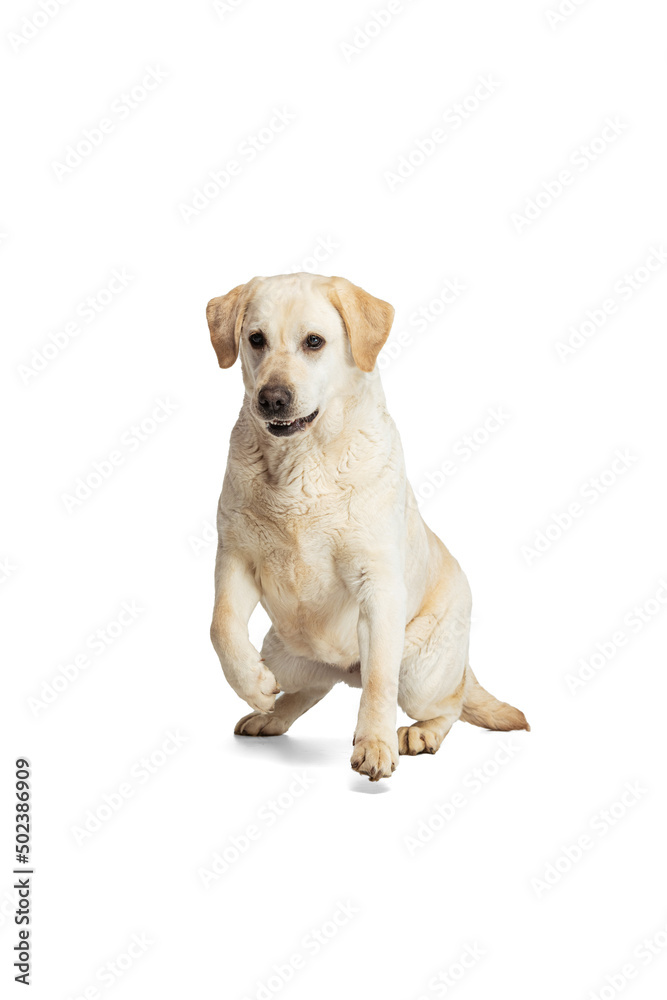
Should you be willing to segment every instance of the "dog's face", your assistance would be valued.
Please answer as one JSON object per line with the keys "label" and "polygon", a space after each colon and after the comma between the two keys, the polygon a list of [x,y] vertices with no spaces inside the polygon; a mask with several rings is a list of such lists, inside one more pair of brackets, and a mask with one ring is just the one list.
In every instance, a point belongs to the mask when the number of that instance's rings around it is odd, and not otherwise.
{"label": "dog's face", "polygon": [[275,437],[287,437],[308,430],[333,401],[358,392],[361,373],[372,371],[377,356],[390,331],[394,311],[392,307],[342,278],[328,278],[302,273],[255,279],[208,303],[207,316],[213,344],[221,367],[227,368],[241,355],[245,387],[253,415],[266,432]]}
{"label": "dog's face", "polygon": [[340,315],[316,283],[290,276],[285,278],[272,278],[259,282],[247,305],[239,343],[246,386],[254,413],[273,436],[288,436],[306,429],[327,406],[333,396],[345,390],[353,364],[348,356],[345,329]]}

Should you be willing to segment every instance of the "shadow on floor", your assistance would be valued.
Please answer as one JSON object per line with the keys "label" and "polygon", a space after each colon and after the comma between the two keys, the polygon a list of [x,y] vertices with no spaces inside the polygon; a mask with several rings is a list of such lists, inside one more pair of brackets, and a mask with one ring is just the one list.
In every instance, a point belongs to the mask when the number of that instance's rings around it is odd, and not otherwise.
{"label": "shadow on floor", "polygon": [[308,767],[345,765],[351,753],[351,740],[343,738],[323,738],[319,739],[294,737],[286,734],[282,736],[268,737],[255,737],[237,736],[233,737],[233,744],[237,753],[250,758],[270,759],[287,764]]}

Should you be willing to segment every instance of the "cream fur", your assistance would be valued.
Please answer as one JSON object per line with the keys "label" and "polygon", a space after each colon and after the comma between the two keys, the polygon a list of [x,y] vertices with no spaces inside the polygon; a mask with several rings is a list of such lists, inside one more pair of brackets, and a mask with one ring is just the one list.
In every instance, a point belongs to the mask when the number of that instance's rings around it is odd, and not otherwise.
{"label": "cream fur", "polygon": [[[394,309],[343,279],[301,274],[256,279],[209,303],[207,311],[212,340],[221,366],[228,367],[240,352],[245,390],[242,409],[231,436],[228,463],[218,510],[219,541],[215,578],[216,592],[211,637],[228,682],[254,711],[239,721],[235,731],[246,735],[279,735],[341,680],[362,689],[351,767],[375,780],[391,775],[401,753],[435,752],[457,718],[493,728],[528,728],[522,712],[496,700],[479,685],[467,664],[471,598],[467,580],[456,561],[422,520],[406,477],[400,440],[373,364],[390,330]],[[312,423],[288,437],[272,437],[256,401],[261,388],[277,384],[288,386],[293,394],[288,420],[319,412]],[[249,642],[247,623],[259,601],[273,622],[260,654]],[[417,722],[396,732],[396,704]],[[325,346],[314,352],[303,345],[310,333],[324,338]],[[268,342],[260,351],[252,347],[247,337],[260,330]]]}

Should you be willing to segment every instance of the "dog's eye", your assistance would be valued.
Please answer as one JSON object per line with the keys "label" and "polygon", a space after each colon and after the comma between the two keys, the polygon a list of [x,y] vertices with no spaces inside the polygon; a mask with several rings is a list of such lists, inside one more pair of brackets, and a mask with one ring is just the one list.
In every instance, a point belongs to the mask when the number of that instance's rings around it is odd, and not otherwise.
{"label": "dog's eye", "polygon": [[304,346],[312,350],[317,350],[321,348],[325,342],[323,338],[319,336],[314,334],[310,334],[305,338]]}
{"label": "dog's eye", "polygon": [[249,335],[249,342],[253,348],[262,348],[265,344],[265,340],[264,335],[260,332],[256,332]]}

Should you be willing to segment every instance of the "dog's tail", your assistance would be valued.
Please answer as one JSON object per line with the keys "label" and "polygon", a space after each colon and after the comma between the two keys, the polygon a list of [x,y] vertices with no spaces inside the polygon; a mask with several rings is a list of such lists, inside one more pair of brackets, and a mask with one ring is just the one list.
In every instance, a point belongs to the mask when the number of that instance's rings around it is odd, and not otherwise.
{"label": "dog's tail", "polygon": [[480,685],[468,663],[466,667],[463,703],[463,708],[460,718],[465,721],[474,725],[497,731],[522,730],[531,730],[523,712],[507,703],[498,700]]}

